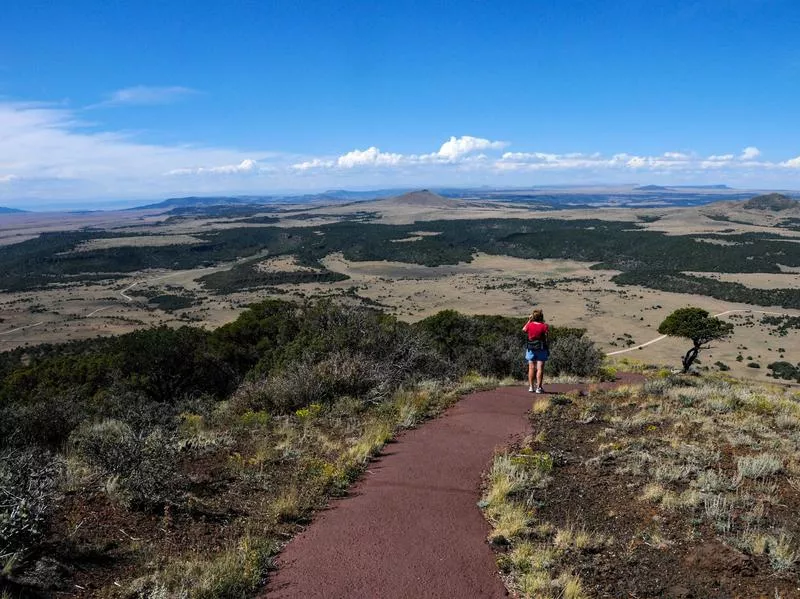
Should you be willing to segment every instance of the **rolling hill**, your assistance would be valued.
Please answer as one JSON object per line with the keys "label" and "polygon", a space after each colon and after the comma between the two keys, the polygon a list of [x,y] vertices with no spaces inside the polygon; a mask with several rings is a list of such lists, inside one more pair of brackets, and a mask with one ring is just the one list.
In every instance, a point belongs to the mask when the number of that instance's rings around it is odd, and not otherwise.
{"label": "rolling hill", "polygon": [[783,194],[777,193],[771,193],[757,196],[745,202],[742,207],[749,210],[770,210],[775,212],[800,207],[800,201],[791,198]]}
{"label": "rolling hill", "polygon": [[376,202],[376,203],[427,208],[456,208],[464,205],[463,201],[445,197],[425,189],[417,191],[414,191]]}

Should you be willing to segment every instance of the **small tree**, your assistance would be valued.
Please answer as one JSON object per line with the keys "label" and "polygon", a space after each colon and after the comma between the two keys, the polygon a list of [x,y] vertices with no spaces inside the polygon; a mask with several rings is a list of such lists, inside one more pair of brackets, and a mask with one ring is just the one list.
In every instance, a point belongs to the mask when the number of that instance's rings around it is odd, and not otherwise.
{"label": "small tree", "polygon": [[692,341],[693,345],[682,358],[683,372],[687,373],[702,347],[713,340],[723,338],[732,333],[733,325],[711,316],[706,310],[694,307],[680,308],[671,314],[660,324],[658,330],[660,334],[687,338]]}

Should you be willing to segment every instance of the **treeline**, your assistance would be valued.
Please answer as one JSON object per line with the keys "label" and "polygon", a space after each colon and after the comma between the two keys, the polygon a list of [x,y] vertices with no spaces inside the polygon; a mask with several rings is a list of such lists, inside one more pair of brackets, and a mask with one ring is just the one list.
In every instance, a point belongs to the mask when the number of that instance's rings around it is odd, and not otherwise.
{"label": "treeline", "polygon": [[39,289],[54,283],[82,282],[120,277],[122,273],[127,273],[150,269],[162,269],[181,270],[213,265],[221,261],[231,261],[261,252],[285,253],[293,251],[303,240],[280,228],[259,227],[224,230],[197,235],[202,241],[198,243],[161,246],[127,246],[81,251],[74,251],[78,246],[90,240],[118,237],[112,234],[93,232],[63,233],[44,233],[38,238],[7,246],[0,255],[0,289],[7,291],[22,291]]}
{"label": "treeline", "polygon": [[779,336],[786,336],[789,330],[796,329],[800,329],[800,317],[791,316],[765,315],[761,320],[761,324],[774,327]]}
{"label": "treeline", "polygon": [[223,295],[248,290],[268,288],[283,284],[324,283],[347,280],[349,276],[320,267],[314,270],[276,271],[263,270],[258,267],[259,259],[254,259],[236,265],[229,269],[212,273],[199,278],[198,281],[214,293]]}
{"label": "treeline", "polygon": [[[340,278],[324,270],[319,260],[338,251],[351,261],[384,260],[435,266],[471,261],[476,252],[532,259],[568,259],[598,263],[594,268],[624,270],[617,282],[641,284],[663,290],[697,292],[728,300],[770,305],[797,306],[797,294],[792,290],[757,290],[734,284],[689,278],[680,271],[749,273],[781,271],[780,266],[800,267],[800,244],[790,242],[775,234],[703,235],[676,236],[642,229],[640,223],[594,220],[520,219],[486,219],[482,220],[441,220],[402,225],[349,221],[314,227],[256,227],[225,229],[196,235],[202,242],[190,245],[123,247],[77,252],[70,251],[83,241],[104,236],[100,233],[51,234],[11,246],[0,258],[0,288],[11,290],[33,289],[52,283],[112,276],[150,268],[189,269],[263,255],[294,255],[302,265],[313,267],[319,274],[281,273],[261,273],[246,264],[204,279],[209,286],[224,293],[242,289],[278,285],[284,282],[329,281]],[[393,243],[418,231],[436,233],[408,243]]]}
{"label": "treeline", "polygon": [[800,289],[791,288],[777,289],[761,289],[747,287],[739,283],[718,281],[707,277],[703,277],[672,271],[654,271],[638,269],[625,272],[613,277],[612,281],[620,285],[637,285],[669,292],[697,294],[731,302],[745,303],[763,306],[780,306],[784,308],[800,308]]}

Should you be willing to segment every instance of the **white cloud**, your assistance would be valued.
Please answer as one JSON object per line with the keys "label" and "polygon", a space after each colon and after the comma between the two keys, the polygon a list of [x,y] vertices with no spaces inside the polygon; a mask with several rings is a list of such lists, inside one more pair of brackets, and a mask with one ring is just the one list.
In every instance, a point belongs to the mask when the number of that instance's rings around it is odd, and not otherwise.
{"label": "white cloud", "polygon": [[781,163],[779,164],[782,166],[792,168],[796,168],[800,169],[800,156],[788,160]]}
{"label": "white cloud", "polygon": [[738,170],[756,168],[766,172],[778,166],[790,166],[789,161],[779,164],[755,160],[757,149],[749,147],[742,155],[751,156],[746,160],[731,153],[710,156],[703,158],[692,153],[668,151],[660,155],[642,156],[624,152],[605,157],[598,153],[589,154],[575,153],[557,154],[541,152],[506,152],[493,164],[496,170],[506,172],[548,171],[557,172],[592,172],[602,176],[617,172],[622,173],[628,170],[638,172],[649,172],[657,174],[673,173],[677,175],[697,176],[707,171],[717,173],[727,169],[731,175]]}
{"label": "white cloud", "polygon": [[449,140],[444,142],[437,153],[438,156],[447,160],[454,161],[468,154],[478,151],[493,149],[497,150],[502,149],[508,145],[508,142],[492,141],[486,139],[469,136],[464,136],[457,138],[452,136]]}
{"label": "white cloud", "polygon": [[689,158],[689,155],[681,152],[665,152],[663,156],[669,160],[685,160]]}
{"label": "white cloud", "polygon": [[165,173],[192,175],[261,175],[271,171],[272,165],[263,161],[285,162],[283,155],[267,152],[244,152],[222,148],[141,143],[129,135],[113,132],[97,132],[87,129],[75,116],[75,111],[40,104],[0,103],[0,172],[13,173],[16,178],[13,198],[45,196],[59,198],[156,196],[174,193],[213,193],[236,189],[229,177],[206,177],[198,184],[186,185],[188,177],[180,178],[184,183],[170,182]]}
{"label": "white cloud", "polygon": [[625,163],[627,167],[632,168],[642,168],[648,164],[648,159],[642,157],[636,156],[631,158]]}
{"label": "white cloud", "polygon": [[336,162],[336,166],[343,168],[351,168],[365,166],[396,166],[407,160],[402,154],[380,152],[382,151],[373,146],[364,151],[354,150],[339,157]]}
{"label": "white cloud", "polygon": [[753,160],[758,157],[761,153],[759,149],[752,146],[747,146],[742,152],[740,156],[740,160]]}
{"label": "white cloud", "polygon": [[629,182],[634,179],[668,183],[685,182],[722,182],[752,186],[799,187],[800,155],[778,163],[764,160],[756,148],[701,157],[691,152],[667,151],[650,155],[631,152],[599,153],[537,151],[531,147],[505,151],[509,143],[470,136],[450,137],[437,148],[421,148],[419,153],[396,153],[371,146],[331,156],[293,155],[273,152],[190,145],[144,143],[131,134],[100,130],[101,124],[94,122],[90,128],[77,117],[82,112],[49,104],[0,102],[0,205],[43,197],[56,200],[106,198],[152,198],[172,195],[262,193],[293,189],[317,189],[341,186],[500,184],[524,185],[570,181]]}
{"label": "white cloud", "polygon": [[264,170],[258,164],[255,160],[247,158],[243,160],[238,164],[232,165],[226,165],[210,167],[184,168],[173,169],[166,172],[167,175],[181,175],[204,174],[231,174],[252,173]]}
{"label": "white cloud", "polygon": [[335,164],[335,162],[331,160],[325,160],[317,158],[313,159],[291,165],[291,168],[300,171],[306,171],[314,169],[329,168],[333,167]]}
{"label": "white cloud", "polygon": [[140,85],[117,90],[108,95],[106,100],[92,107],[135,105],[156,105],[173,103],[198,92],[190,88],[179,86],[162,86],[164,87]]}
{"label": "white cloud", "polygon": [[[559,156],[556,154],[551,154],[539,152],[528,153],[526,152],[506,152],[502,155],[501,160],[508,161],[537,162],[555,162],[559,160]],[[574,153],[569,156],[572,158],[578,158],[583,155]]]}
{"label": "white cloud", "polygon": [[436,152],[420,154],[405,154],[385,152],[374,146],[363,150],[355,149],[333,159],[315,158],[303,161],[292,165],[292,169],[299,171],[307,171],[315,169],[350,169],[376,167],[395,167],[421,165],[454,164],[469,166],[485,162],[489,158],[484,154],[475,154],[484,150],[498,150],[508,146],[507,142],[495,141],[470,136],[452,137],[445,141]]}

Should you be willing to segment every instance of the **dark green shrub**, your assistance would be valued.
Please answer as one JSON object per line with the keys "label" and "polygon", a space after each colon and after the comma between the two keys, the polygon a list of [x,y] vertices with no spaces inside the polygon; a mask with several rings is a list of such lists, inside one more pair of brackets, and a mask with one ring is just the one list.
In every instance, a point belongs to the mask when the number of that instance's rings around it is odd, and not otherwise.
{"label": "dark green shrub", "polygon": [[61,447],[72,431],[86,415],[84,407],[72,392],[57,395],[47,396],[24,403],[12,403],[0,409],[0,446],[22,446],[37,445],[54,449]]}
{"label": "dark green shrub", "polygon": [[546,372],[551,375],[568,374],[580,376],[595,376],[599,374],[604,357],[603,352],[596,347],[593,341],[584,336],[578,337],[565,337],[557,338],[550,346],[550,357],[546,364]]}
{"label": "dark green shrub", "polygon": [[0,571],[12,567],[14,563],[39,544],[45,534],[50,514],[60,499],[58,488],[63,468],[63,461],[46,451],[35,449],[8,449],[0,452]]}
{"label": "dark green shrub", "polygon": [[121,376],[117,377],[118,384],[129,389],[142,392],[153,401],[172,402],[187,396],[210,394],[221,398],[234,389],[236,381],[235,373],[213,350],[209,343],[209,334],[199,328],[183,327],[174,330],[164,326],[130,333],[119,338],[117,366]]}
{"label": "dark green shrub", "polygon": [[[524,359],[524,343],[525,335],[521,330],[527,319],[484,315],[470,316],[464,315],[452,310],[444,310],[415,324],[414,327],[425,333],[439,353],[451,363],[455,376],[471,370],[489,376],[523,378],[527,369]],[[551,344],[563,337],[580,337],[585,333],[585,329],[557,327],[550,327],[549,337]]]}
{"label": "dark green shrub", "polygon": [[233,403],[235,411],[261,410],[273,413],[288,413],[312,403],[328,404],[341,397],[348,396],[364,401],[381,401],[387,398],[401,385],[419,376],[440,377],[447,372],[443,368],[434,373],[427,365],[428,361],[441,365],[424,346],[418,346],[414,337],[398,338],[391,353],[382,360],[360,351],[334,350],[320,360],[311,352],[272,375],[261,380],[244,384],[234,396]]}
{"label": "dark green shrub", "polygon": [[786,380],[796,380],[800,383],[800,362],[797,366],[785,361],[777,361],[772,363],[768,364],[767,368],[773,371],[771,375],[775,378],[778,378]]}
{"label": "dark green shrub", "polygon": [[73,434],[72,441],[79,455],[90,465],[109,478],[108,488],[118,488],[120,497],[124,503],[136,508],[147,509],[161,505],[173,498],[178,486],[176,462],[177,451],[172,438],[157,428],[145,436],[136,434],[128,424],[110,419],[99,423],[83,426]]}

